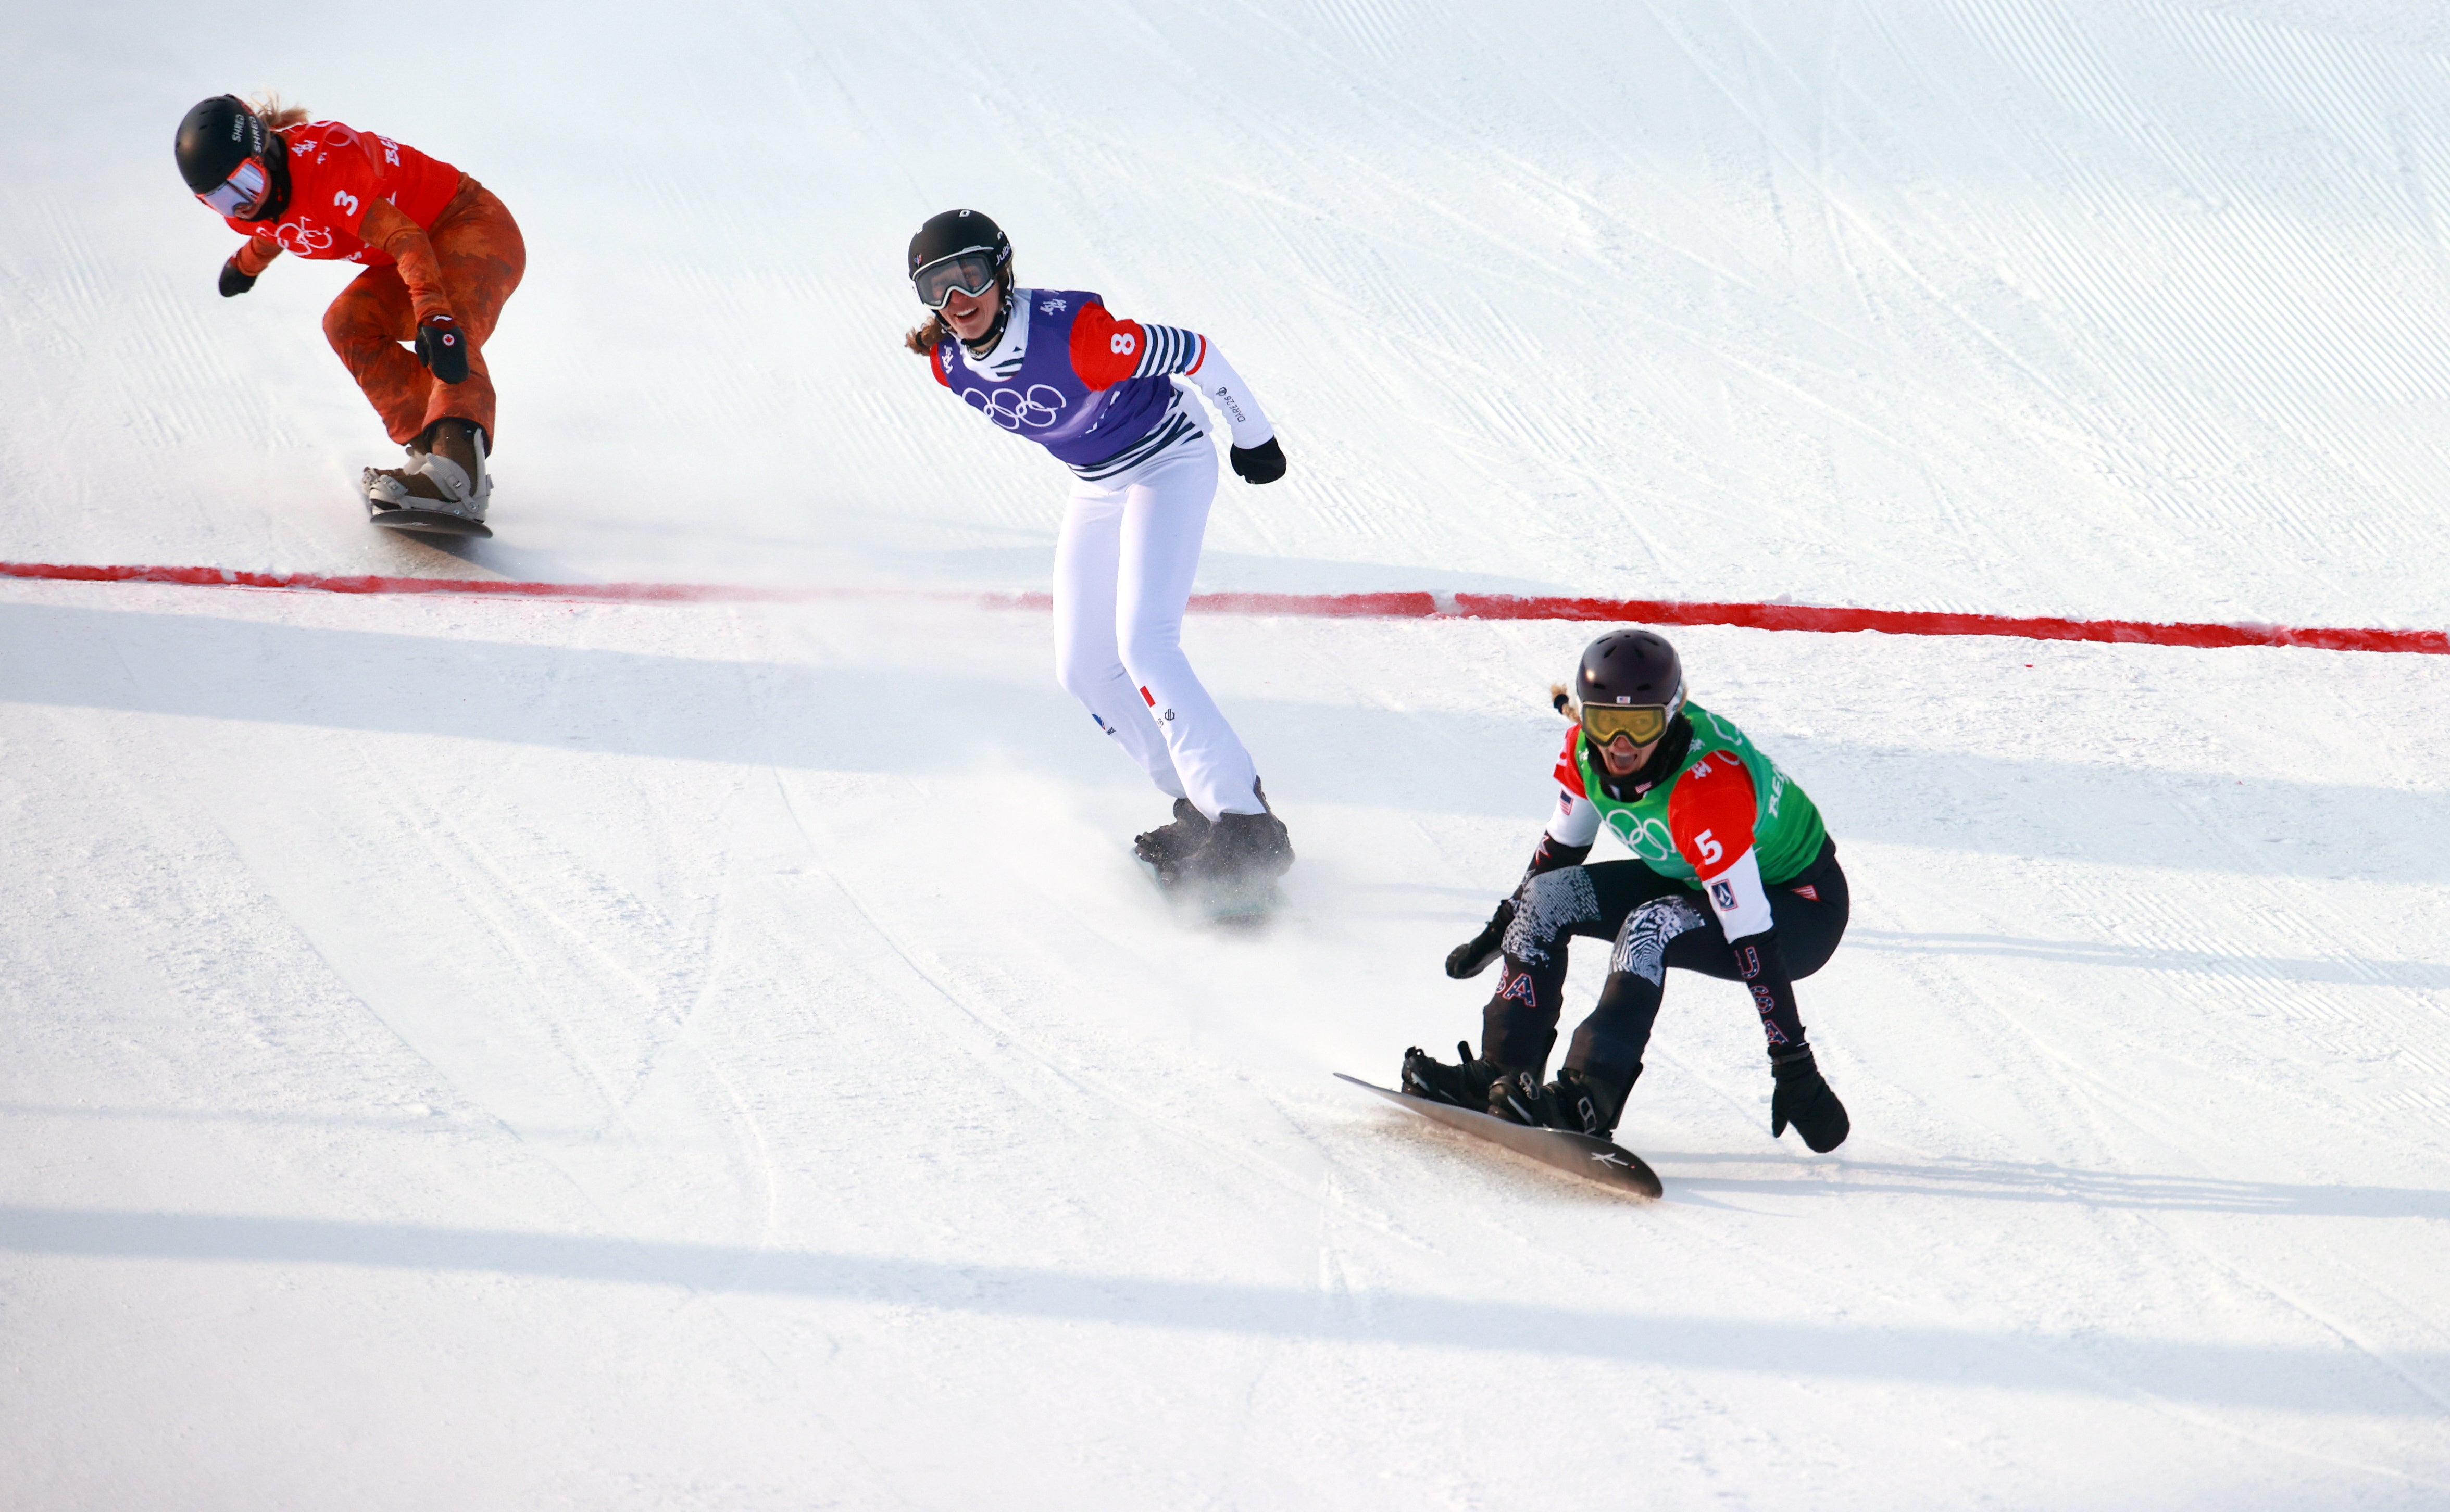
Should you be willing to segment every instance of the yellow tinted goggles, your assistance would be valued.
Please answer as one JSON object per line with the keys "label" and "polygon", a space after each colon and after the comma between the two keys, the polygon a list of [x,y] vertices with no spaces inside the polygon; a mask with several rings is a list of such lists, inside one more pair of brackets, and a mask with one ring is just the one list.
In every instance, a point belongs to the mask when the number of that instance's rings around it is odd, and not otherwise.
{"label": "yellow tinted goggles", "polygon": [[1664,735],[1673,712],[1667,706],[1635,706],[1585,704],[1582,709],[1582,727],[1596,744],[1605,746],[1623,734],[1638,746],[1651,744]]}

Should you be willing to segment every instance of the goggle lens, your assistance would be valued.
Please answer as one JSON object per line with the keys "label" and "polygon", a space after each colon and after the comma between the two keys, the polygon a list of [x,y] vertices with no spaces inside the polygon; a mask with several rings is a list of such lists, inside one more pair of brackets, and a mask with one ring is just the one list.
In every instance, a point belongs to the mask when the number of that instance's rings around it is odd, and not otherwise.
{"label": "goggle lens", "polygon": [[988,252],[966,252],[927,264],[912,276],[920,301],[930,310],[940,310],[955,291],[972,298],[982,297],[996,281],[998,260]]}
{"label": "goggle lens", "polygon": [[264,199],[269,177],[260,160],[247,159],[220,185],[198,197],[210,207],[224,216],[237,217],[259,206]]}
{"label": "goggle lens", "polygon": [[1585,729],[1598,745],[1605,746],[1621,735],[1628,737],[1636,746],[1648,745],[1663,736],[1671,717],[1671,709],[1662,706],[1621,706],[1585,704],[1583,709],[1582,723]]}

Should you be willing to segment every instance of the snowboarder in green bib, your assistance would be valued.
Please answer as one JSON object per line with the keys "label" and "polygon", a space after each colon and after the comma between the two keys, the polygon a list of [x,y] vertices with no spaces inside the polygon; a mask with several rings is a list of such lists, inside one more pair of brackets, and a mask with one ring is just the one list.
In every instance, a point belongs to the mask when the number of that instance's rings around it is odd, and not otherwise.
{"label": "snowboarder in green bib", "polygon": [[[1796,1003],[1793,980],[1816,973],[1832,956],[1848,922],[1849,888],[1818,812],[1809,797],[1731,723],[1688,702],[1679,656],[1667,640],[1646,630],[1605,633],[1584,652],[1573,690],[1554,689],[1557,708],[1575,720],[1555,770],[1561,800],[1522,881],[1478,936],[1448,956],[1448,975],[1468,979],[1502,960],[1498,989],[1485,1009],[1481,1056],[1460,1044],[1461,1066],[1409,1050],[1401,1077],[1404,1091],[1519,1121],[1609,1136],[1639,1076],[1670,966],[1744,983],[1760,1017],[1774,1079],[1772,1137],[1792,1123],[1814,1152],[1833,1151],[1848,1137],[1849,1115],[1818,1069]],[[1575,1033],[1556,1080],[1543,1081],[1557,1032],[1569,936],[1613,940],[1608,973],[1593,1011]],[[1601,828],[1611,830],[1639,859],[1585,864]]]}

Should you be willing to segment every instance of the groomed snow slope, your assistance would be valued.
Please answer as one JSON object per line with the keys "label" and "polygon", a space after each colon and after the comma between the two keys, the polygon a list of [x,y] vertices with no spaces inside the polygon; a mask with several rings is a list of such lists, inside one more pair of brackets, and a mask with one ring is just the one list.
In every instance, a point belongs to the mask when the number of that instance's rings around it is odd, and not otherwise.
{"label": "groomed snow slope", "polygon": [[[1122,852],[1159,805],[1051,683],[1043,619],[918,602],[661,609],[0,583],[0,1503],[12,1507],[2437,1505],[2450,1494],[2450,1054],[2447,674],[2440,658],[1682,630],[1697,695],[1774,750],[1829,814],[1857,890],[1854,931],[1802,1003],[1857,1134],[1834,1158],[1769,1140],[1758,1029],[1733,988],[1678,979],[1624,1134],[1666,1178],[1666,1202],[1631,1205],[1427,1130],[1331,1080],[1474,1032],[1484,992],[1437,970],[1514,876],[1546,804],[1558,724],[1541,701],[1588,626],[1204,618],[1191,649],[1254,747],[1301,850],[1283,918],[1255,939],[1178,927]],[[441,6],[409,38],[361,17],[253,31],[147,5],[10,20],[13,219],[0,239],[0,557],[438,574],[1043,586],[1060,475],[946,402],[893,341],[900,244],[928,210],[974,202],[1016,231],[1022,270],[1215,335],[1278,413],[1294,474],[1219,494],[1207,587],[1437,587],[2440,627],[2450,366],[2450,29],[2429,7],[2067,7],[1321,6],[599,10],[581,19]],[[529,232],[532,271],[493,352],[505,393],[496,540],[453,554],[367,530],[344,492],[381,440],[315,328],[334,270],[281,264],[243,301],[210,292],[228,238],[178,189],[169,128],[198,94],[266,83],[441,154],[500,189]]]}

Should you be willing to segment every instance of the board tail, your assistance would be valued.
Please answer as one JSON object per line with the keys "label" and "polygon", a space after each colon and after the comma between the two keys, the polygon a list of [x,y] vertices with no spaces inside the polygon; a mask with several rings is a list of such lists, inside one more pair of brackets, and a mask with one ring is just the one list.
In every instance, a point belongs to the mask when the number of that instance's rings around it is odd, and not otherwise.
{"label": "board tail", "polygon": [[1389,1100],[1438,1124],[1490,1142],[1560,1171],[1654,1200],[1663,1194],[1661,1180],[1641,1157],[1608,1141],[1579,1133],[1528,1126],[1383,1087],[1342,1073],[1336,1077]]}

